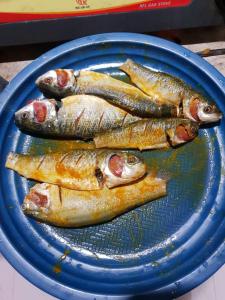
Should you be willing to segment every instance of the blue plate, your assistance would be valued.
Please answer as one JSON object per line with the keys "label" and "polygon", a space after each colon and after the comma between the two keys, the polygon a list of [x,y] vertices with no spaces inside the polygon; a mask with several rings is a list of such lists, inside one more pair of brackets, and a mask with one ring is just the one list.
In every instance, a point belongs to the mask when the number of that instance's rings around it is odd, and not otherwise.
{"label": "blue plate", "polygon": [[0,137],[0,173],[0,205],[1,229],[0,250],[17,271],[38,287],[59,298],[66,299],[106,299],[138,299],[145,295],[154,298],[170,299],[183,294],[201,283],[216,271],[225,261],[225,169],[224,165],[225,125],[224,118],[218,126],[200,129],[199,137],[195,141],[175,150],[143,152],[142,156],[146,159],[150,167],[166,173],[171,179],[168,185],[168,196],[147,204],[119,217],[108,223],[80,229],[65,229],[41,224],[23,215],[20,206],[26,193],[32,183],[4,167],[7,154],[11,151],[37,153],[43,153],[51,149],[65,148],[70,144],[28,136],[21,133],[14,124],[14,112],[24,105],[27,100],[42,96],[34,84],[36,78],[48,70],[56,68],[73,68],[79,70],[85,68],[105,72],[125,80],[128,80],[117,68],[128,57],[147,66],[180,77],[196,89],[215,101],[225,115],[224,91],[225,85],[224,77],[205,61],[189,51],[168,41],[143,35],[126,33],[114,33],[90,36],[67,43],[44,54],[22,71],[7,87],[1,95],[0,122],[1,126]]}

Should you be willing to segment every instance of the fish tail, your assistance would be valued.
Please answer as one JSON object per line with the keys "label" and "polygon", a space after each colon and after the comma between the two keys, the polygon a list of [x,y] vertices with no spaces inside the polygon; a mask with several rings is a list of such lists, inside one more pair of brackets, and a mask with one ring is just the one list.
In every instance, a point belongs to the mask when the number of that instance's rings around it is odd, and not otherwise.
{"label": "fish tail", "polygon": [[16,164],[18,160],[18,154],[14,153],[15,152],[10,152],[7,157],[6,163],[5,166],[10,169],[15,169]]}
{"label": "fish tail", "polygon": [[157,172],[157,177],[162,180],[168,182],[171,178],[171,174],[169,174],[169,172],[165,170],[162,169]]}
{"label": "fish tail", "polygon": [[153,178],[157,178],[158,180],[163,181],[166,183],[171,179],[171,174],[169,174],[169,172],[165,170],[161,169],[160,170],[157,168],[150,168],[148,171],[148,175]]}

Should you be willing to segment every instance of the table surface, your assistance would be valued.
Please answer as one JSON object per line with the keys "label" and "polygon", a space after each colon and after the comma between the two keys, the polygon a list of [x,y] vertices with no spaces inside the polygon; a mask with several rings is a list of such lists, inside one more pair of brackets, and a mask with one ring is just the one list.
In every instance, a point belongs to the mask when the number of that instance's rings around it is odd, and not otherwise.
{"label": "table surface", "polygon": [[[51,300],[56,299],[32,285],[10,266],[8,262],[0,255],[0,299],[3,300],[44,300]],[[223,266],[217,273],[201,285],[185,295],[179,298],[179,300],[221,300],[225,299],[224,293],[225,291],[224,283],[225,273],[225,266]],[[225,42],[221,41],[222,42],[202,43],[200,44],[184,45],[185,47],[202,56],[225,76],[225,52]],[[27,61],[0,63],[0,75],[8,81],[9,81],[22,69],[32,61],[25,60]]]}

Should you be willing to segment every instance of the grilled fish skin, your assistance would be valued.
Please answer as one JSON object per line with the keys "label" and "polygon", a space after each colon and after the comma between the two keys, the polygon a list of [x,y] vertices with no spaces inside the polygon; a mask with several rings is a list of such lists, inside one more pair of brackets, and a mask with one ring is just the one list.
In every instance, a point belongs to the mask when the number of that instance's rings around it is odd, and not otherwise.
{"label": "grilled fish skin", "polygon": [[[140,90],[133,86],[113,78],[108,75],[91,71],[82,70],[79,72],[74,72],[74,81],[73,81],[68,74],[68,85],[71,86],[71,82],[73,82],[73,87],[69,89],[69,94],[88,94],[103,97],[108,101],[118,106],[135,115],[142,117],[168,117],[177,116],[179,113],[179,108],[171,104],[156,104],[151,98],[151,97],[145,94]],[[67,96],[68,94],[67,84],[65,82],[65,94],[63,94],[64,88],[58,84],[58,70],[51,70],[44,74],[35,81],[40,90],[46,94],[46,91],[55,98],[60,97]],[[68,70],[63,70],[72,76]]]}
{"label": "grilled fish skin", "polygon": [[198,125],[197,123],[187,119],[172,118],[170,119],[144,119],[128,125],[123,128],[111,130],[107,132],[97,135],[94,139],[95,144],[96,148],[100,148],[135,149],[143,150],[152,149],[168,148],[170,146],[175,146],[180,144],[185,143],[193,139],[197,136],[198,132]]}
{"label": "grilled fish skin", "polygon": [[156,103],[163,104],[163,103],[168,104],[168,103],[173,104],[178,107],[182,105],[183,113],[183,117],[188,118],[196,122],[203,123],[209,123],[218,121],[222,118],[222,114],[216,106],[215,104],[211,104],[204,96],[194,90],[183,81],[178,78],[174,77],[169,74],[161,72],[157,72],[147,68],[135,62],[130,59],[126,59],[128,60],[119,68],[123,71],[130,77],[132,82],[144,92],[152,98]]}
{"label": "grilled fish skin", "polygon": [[97,133],[103,132],[112,128],[122,127],[141,118],[134,116],[119,108],[108,103],[108,102],[101,98],[89,95],[75,95],[77,96],[72,96],[62,99],[62,104],[60,108],[57,107],[57,103],[54,99],[34,100],[15,113],[15,120],[16,124],[21,130],[37,134],[41,136],[46,136],[66,138],[73,138],[90,139]]}
{"label": "grilled fish skin", "polygon": [[142,180],[131,185],[118,187],[111,189],[104,188],[104,189],[96,191],[78,191],[65,189],[58,186],[45,183],[35,185],[26,197],[22,206],[24,213],[35,218],[43,222],[62,227],[79,227],[106,222],[125,212],[150,201],[166,195],[166,181],[162,179],[148,175]]}
{"label": "grilled fish skin", "polygon": [[41,182],[45,182],[59,185],[66,188],[78,190],[95,190],[102,189],[105,185],[109,188],[132,182],[144,176],[146,172],[146,164],[138,157],[129,153],[120,151],[104,150],[75,150],[63,153],[53,153],[42,155],[38,155],[34,156],[14,153],[12,152],[7,156],[6,167],[11,169],[17,172],[24,177],[36,180]]}

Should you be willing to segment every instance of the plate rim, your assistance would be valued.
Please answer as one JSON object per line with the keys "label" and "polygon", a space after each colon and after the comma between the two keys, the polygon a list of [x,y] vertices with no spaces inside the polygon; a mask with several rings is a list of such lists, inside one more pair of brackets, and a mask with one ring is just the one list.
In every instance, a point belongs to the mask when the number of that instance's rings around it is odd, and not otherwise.
{"label": "plate rim", "polygon": [[[0,95],[0,117],[3,109],[14,92],[16,88],[22,84],[36,69],[36,67],[41,67],[46,63],[60,56],[64,56],[73,49],[92,44],[96,44],[108,42],[135,42],[154,46],[172,52],[198,67],[201,65],[201,70],[205,72],[210,79],[217,85],[220,90],[224,90],[225,84],[225,78],[221,73],[206,61],[196,54],[181,46],[161,38],[142,34],[121,32],[114,33],[105,33],[88,36],[70,41],[56,47],[43,54],[32,62],[16,75],[3,91]],[[24,277],[30,282],[39,288],[56,297],[60,297],[69,299],[75,296],[84,299],[96,297],[100,299],[106,298],[104,295],[92,294],[68,287],[50,278],[30,265],[13,246],[0,227],[0,251],[9,263]],[[202,273],[198,273],[202,266],[198,266],[195,270],[181,279],[185,282],[182,289],[176,293],[176,296],[181,295],[189,291],[203,282],[216,272],[225,262],[225,240],[213,253],[207,260],[208,268]],[[174,282],[155,291],[155,296],[159,295],[174,288]],[[127,299],[131,295],[116,296],[110,295],[107,299]],[[225,96],[225,91],[223,92]]]}

